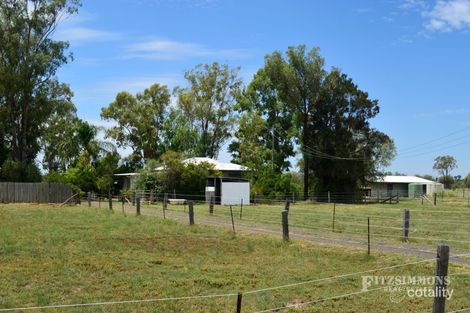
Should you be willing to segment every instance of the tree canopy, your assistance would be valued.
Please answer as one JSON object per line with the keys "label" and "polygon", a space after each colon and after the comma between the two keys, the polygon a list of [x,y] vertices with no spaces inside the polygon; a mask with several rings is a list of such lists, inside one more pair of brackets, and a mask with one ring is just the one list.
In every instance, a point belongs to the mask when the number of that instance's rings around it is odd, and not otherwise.
{"label": "tree canopy", "polygon": [[[215,173],[211,167],[187,165],[181,168],[182,158],[197,156],[216,158],[224,144],[233,136],[229,149],[235,161],[250,168],[246,175],[252,180],[254,190],[261,193],[278,194],[298,191],[302,178],[304,198],[312,191],[355,191],[370,178],[380,174],[381,167],[387,166],[396,154],[392,138],[370,126],[370,122],[379,112],[379,103],[356,85],[350,77],[336,68],[326,69],[318,48],[308,49],[304,45],[289,47],[285,52],[277,51],[266,55],[264,64],[245,88],[239,76],[239,69],[217,63],[201,64],[183,74],[187,85],[173,88],[176,103],[171,103],[171,95],[167,86],[155,83],[135,95],[125,91],[119,92],[112,103],[101,109],[101,118],[114,124],[105,130],[80,119],[72,100],[73,93],[69,86],[60,82],[56,76],[57,70],[71,59],[67,42],[52,39],[61,16],[76,13],[80,4],[79,0],[8,0],[0,2],[0,127],[0,180],[38,181],[42,176],[35,162],[40,161],[47,175],[44,179],[65,181],[81,189],[105,190],[112,187],[112,175],[117,171],[134,171],[142,167],[143,185],[154,188],[152,171],[157,163],[172,170],[157,177],[162,190],[199,191],[207,175]],[[99,140],[101,130],[120,147],[132,148],[132,154],[122,159],[111,142]],[[446,178],[454,167],[436,159],[435,166]],[[292,158],[301,154],[302,175],[292,172]]]}
{"label": "tree canopy", "polygon": [[392,139],[383,133],[371,127],[368,121],[377,115],[379,111],[378,101],[370,99],[367,93],[359,89],[349,77],[334,67],[330,71],[324,70],[324,61],[317,48],[308,51],[305,46],[288,47],[287,53],[275,52],[266,56],[264,67],[259,70],[246,90],[239,105],[241,116],[236,138],[230,147],[234,160],[254,169],[266,167],[270,162],[272,168],[278,172],[289,170],[289,158],[294,155],[294,142],[302,154],[301,164],[303,168],[304,198],[313,187],[318,191],[355,191],[369,179],[380,174],[380,169],[388,165],[395,155],[395,147]]}
{"label": "tree canopy", "polygon": [[119,92],[114,100],[109,106],[102,109],[101,113],[101,117],[106,120],[112,120],[118,123],[106,131],[107,136],[114,139],[120,147],[131,146],[135,153],[140,154],[143,159],[155,159],[162,153],[161,148],[163,136],[163,127],[168,105],[170,102],[170,94],[167,87],[158,84],[154,84],[140,93],[138,93],[134,96],[127,92]]}
{"label": "tree canopy", "polygon": [[451,182],[449,178],[451,171],[457,168],[457,163],[456,159],[452,156],[448,155],[443,155],[445,156],[439,156],[435,158],[434,162],[433,169],[437,170],[444,178],[443,177],[443,182],[446,188],[450,187]]}
{"label": "tree canopy", "polygon": [[40,149],[40,139],[45,130],[46,122],[62,103],[68,99],[71,93],[68,86],[59,82],[55,76],[58,69],[70,59],[70,55],[66,51],[68,47],[68,42],[53,40],[52,36],[62,16],[75,13],[79,5],[79,0],[9,0],[0,2],[0,121],[0,134],[2,138],[1,143],[8,151],[8,158],[13,162],[18,163],[17,167],[26,169],[34,165],[36,157]]}
{"label": "tree canopy", "polygon": [[194,129],[197,135],[196,156],[204,156],[212,158],[216,158],[223,143],[231,136],[232,128],[236,121],[234,115],[234,110],[237,99],[241,91],[241,81],[238,77],[238,68],[231,69],[226,65],[222,65],[215,62],[211,64],[199,65],[194,69],[186,72],[184,76],[190,85],[185,88],[176,87],[175,92],[178,98],[178,107],[184,114],[186,119],[189,121],[191,129]]}

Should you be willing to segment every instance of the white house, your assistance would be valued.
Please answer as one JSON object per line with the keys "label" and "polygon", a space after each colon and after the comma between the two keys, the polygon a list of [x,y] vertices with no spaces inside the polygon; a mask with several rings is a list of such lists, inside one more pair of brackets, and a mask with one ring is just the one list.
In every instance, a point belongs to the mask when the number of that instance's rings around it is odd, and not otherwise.
{"label": "white house", "polygon": [[[207,177],[206,194],[206,199],[210,199],[211,196],[214,196],[216,204],[239,204],[242,198],[243,202],[248,205],[250,201],[250,185],[248,180],[242,178],[242,175],[247,169],[241,165],[232,163],[224,162],[204,157],[193,157],[182,161],[183,164],[200,164],[205,162],[213,165],[215,170],[222,172],[222,177]],[[139,174],[140,173],[123,173],[113,175],[121,181],[121,185],[124,190],[131,190],[135,189],[135,181]],[[164,171],[164,166],[156,167],[156,171]]]}

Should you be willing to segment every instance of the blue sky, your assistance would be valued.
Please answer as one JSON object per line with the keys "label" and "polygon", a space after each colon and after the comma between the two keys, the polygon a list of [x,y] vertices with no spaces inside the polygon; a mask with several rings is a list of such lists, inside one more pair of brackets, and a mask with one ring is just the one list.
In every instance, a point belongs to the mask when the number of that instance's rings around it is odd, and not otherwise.
{"label": "blue sky", "polygon": [[[79,14],[65,19],[57,30],[55,37],[70,41],[75,60],[62,68],[58,74],[60,80],[70,84],[75,94],[74,100],[80,117],[99,125],[110,125],[100,120],[101,107],[109,105],[118,91],[138,92],[156,82],[170,86],[184,85],[183,72],[198,64],[216,61],[242,67],[239,74],[247,84],[256,70],[263,65],[265,54],[278,50],[286,50],[289,45],[305,44],[309,47],[319,47],[328,67],[339,67],[373,98],[379,100],[382,112],[371,123],[395,139],[399,154],[389,169],[410,174],[426,173],[437,174],[432,170],[433,158],[447,153],[456,157],[459,167],[454,173],[464,175],[470,172],[470,79],[470,0],[370,0],[302,1],[260,0],[256,1],[226,0],[126,0],[101,1],[84,0]],[[229,162],[230,156],[222,150],[218,158]]]}

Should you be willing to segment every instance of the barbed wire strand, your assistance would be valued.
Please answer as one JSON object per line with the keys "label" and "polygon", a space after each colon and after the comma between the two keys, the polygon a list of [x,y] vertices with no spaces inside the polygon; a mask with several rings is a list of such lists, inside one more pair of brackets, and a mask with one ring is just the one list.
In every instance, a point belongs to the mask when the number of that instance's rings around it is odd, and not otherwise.
{"label": "barbed wire strand", "polygon": [[[294,307],[297,308],[297,307],[315,303],[323,302],[329,300],[344,298],[349,296],[358,295],[374,291],[385,289],[391,287],[388,285],[386,286],[371,289],[363,290],[356,292],[349,293],[320,299],[308,301],[300,303],[292,304],[280,307],[273,308],[254,312],[257,313],[264,313],[269,312],[278,311]],[[449,312],[448,313],[464,312],[470,310],[470,307],[465,309]],[[394,284],[391,286],[398,286],[405,285],[409,284],[405,282],[400,284]],[[463,274],[467,274],[468,272],[463,273],[459,273],[447,275],[452,276]]]}
{"label": "barbed wire strand", "polygon": [[190,300],[229,297],[238,295],[238,293],[229,293],[225,294],[204,295],[196,296],[171,297],[163,298],[145,299],[133,300],[111,301],[85,303],[67,304],[63,304],[43,306],[26,307],[8,308],[0,309],[0,312],[22,311],[33,310],[37,310],[57,308],[87,307],[94,306],[111,305],[140,303],[159,302],[171,301]]}

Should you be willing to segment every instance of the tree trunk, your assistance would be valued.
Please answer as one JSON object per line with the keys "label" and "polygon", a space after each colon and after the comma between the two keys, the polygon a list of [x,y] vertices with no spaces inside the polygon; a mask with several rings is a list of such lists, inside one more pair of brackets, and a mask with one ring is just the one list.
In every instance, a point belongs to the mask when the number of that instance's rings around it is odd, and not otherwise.
{"label": "tree trunk", "polygon": [[304,200],[307,200],[308,198],[309,186],[309,163],[308,156],[305,151],[303,154],[304,162],[303,175],[304,173]]}
{"label": "tree trunk", "polygon": [[308,140],[307,135],[308,137],[308,118],[307,114],[304,118],[303,126],[302,143],[303,147],[304,167],[303,171],[304,177],[304,200],[308,200],[309,184],[309,158],[308,154],[306,150]]}
{"label": "tree trunk", "polygon": [[21,133],[20,154],[21,162],[26,163],[29,154],[28,139],[28,122],[29,114],[28,105],[27,101],[29,101],[28,97],[23,106],[21,122]]}

